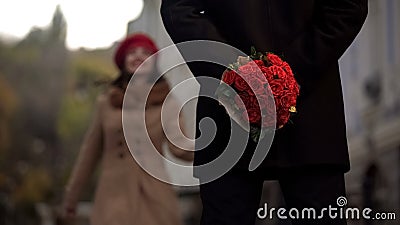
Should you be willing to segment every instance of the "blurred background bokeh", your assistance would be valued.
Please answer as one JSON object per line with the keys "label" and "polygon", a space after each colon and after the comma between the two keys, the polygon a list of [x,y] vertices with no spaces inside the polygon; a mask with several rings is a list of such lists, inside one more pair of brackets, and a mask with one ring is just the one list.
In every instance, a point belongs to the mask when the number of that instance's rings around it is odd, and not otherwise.
{"label": "blurred background bokeh", "polygon": [[[1,1],[0,7],[0,224],[9,225],[57,224],[57,215],[66,182],[69,176],[91,116],[96,96],[104,89],[105,84],[117,76],[117,71],[112,62],[112,57],[115,46],[126,34],[140,31],[150,34],[161,48],[172,44],[163,26],[159,14],[160,0],[113,0],[109,5],[95,1],[38,1],[19,0],[15,1]],[[352,170],[347,175],[348,206],[369,207],[382,212],[396,212],[397,220],[375,221],[351,220],[348,224],[399,224],[400,194],[400,0],[369,0],[369,14],[365,25],[355,41],[340,60]],[[184,216],[186,224],[199,224],[201,209],[197,188],[175,187],[181,203],[180,211]],[[97,177],[93,176],[82,197],[78,212],[80,224],[86,225]],[[262,202],[277,207],[282,204],[278,183],[265,182]],[[168,75],[169,82],[173,84],[191,76],[186,66],[181,66]],[[189,126],[194,127],[194,102],[190,102],[186,112]],[[278,219],[272,221],[260,220],[256,224],[288,224]],[[173,179],[184,179],[185,174],[170,170]],[[198,89],[188,88],[186,92],[196,92]]]}

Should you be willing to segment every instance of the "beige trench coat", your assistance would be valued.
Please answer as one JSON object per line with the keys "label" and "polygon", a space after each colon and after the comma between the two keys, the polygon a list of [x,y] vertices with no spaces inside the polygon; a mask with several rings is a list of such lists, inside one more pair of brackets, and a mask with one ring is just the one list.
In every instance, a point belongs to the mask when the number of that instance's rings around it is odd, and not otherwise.
{"label": "beige trench coat", "polygon": [[[143,110],[135,106],[139,105],[134,98],[133,103],[129,110],[129,120],[129,128],[133,129],[131,140],[126,142],[124,138],[121,109],[113,107],[110,103],[110,89],[97,98],[97,106],[91,126],[87,132],[71,177],[68,183],[64,200],[74,205],[78,202],[80,194],[98,161],[101,161],[101,171],[95,195],[94,204],[90,219],[92,225],[181,225],[182,221],[178,205],[176,194],[170,185],[153,178],[138,165],[138,161],[133,158],[126,143],[135,153],[135,157],[143,163],[152,164],[152,168],[158,167],[158,171],[166,171],[161,161],[146,157],[146,153],[152,148],[144,138],[146,134],[140,124],[143,120],[138,116]],[[154,146],[162,154],[162,144],[167,141],[169,149],[175,156],[189,161],[193,159],[193,152],[183,150],[172,143],[178,143],[187,149],[194,149],[194,142],[188,141],[179,132],[179,124],[183,128],[183,118],[181,114],[174,119],[166,117],[163,131],[160,121],[160,115],[161,105],[150,105],[146,110],[146,125]],[[164,102],[167,112],[178,109],[177,101],[173,98]],[[136,97],[144,93],[139,85],[130,94]],[[156,94],[150,100],[158,101],[164,98],[163,90]],[[167,136],[172,140],[168,141]],[[161,89],[165,89],[165,84]]]}

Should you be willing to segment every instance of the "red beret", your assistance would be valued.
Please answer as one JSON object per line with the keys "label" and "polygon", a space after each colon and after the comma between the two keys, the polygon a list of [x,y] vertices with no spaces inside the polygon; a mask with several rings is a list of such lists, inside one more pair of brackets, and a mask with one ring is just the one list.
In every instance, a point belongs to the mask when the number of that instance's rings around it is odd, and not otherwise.
{"label": "red beret", "polygon": [[156,45],[152,39],[148,36],[144,34],[140,33],[139,33],[128,36],[124,39],[119,45],[114,55],[114,62],[120,70],[123,70],[124,68],[125,59],[126,55],[129,51],[130,50],[135,47],[142,47],[146,48],[151,51],[152,54],[157,53],[158,49]]}

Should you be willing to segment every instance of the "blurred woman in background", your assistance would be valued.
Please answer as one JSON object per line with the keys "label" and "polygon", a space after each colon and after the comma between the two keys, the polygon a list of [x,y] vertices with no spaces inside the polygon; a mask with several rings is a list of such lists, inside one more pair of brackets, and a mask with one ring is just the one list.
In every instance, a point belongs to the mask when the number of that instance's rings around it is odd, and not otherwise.
{"label": "blurred woman in background", "polygon": [[[121,42],[114,55],[114,61],[120,71],[120,75],[112,83],[103,94],[98,96],[94,117],[85,137],[76,163],[66,189],[63,207],[65,217],[70,218],[75,216],[79,196],[89,177],[93,173],[96,163],[101,160],[101,172],[96,190],[94,202],[90,218],[91,224],[96,225],[130,225],[134,224],[143,225],[182,225],[176,194],[171,185],[164,183],[153,177],[143,170],[136,159],[140,157],[142,162],[150,161],[151,164],[158,166],[160,171],[165,171],[162,163],[151,161],[145,158],[147,153],[153,150],[151,144],[163,155],[162,146],[164,142],[168,143],[169,150],[177,157],[190,162],[193,158],[193,152],[182,149],[194,149],[194,142],[188,140],[183,135],[179,135],[184,126],[182,114],[176,115],[180,124],[174,123],[172,118],[168,118],[161,125],[161,106],[166,107],[166,110],[179,108],[178,102],[173,98],[165,98],[170,91],[169,85],[164,77],[158,78],[156,57],[149,57],[158,51],[154,42],[144,34],[134,34]],[[135,159],[130,154],[122,128],[122,104],[126,88],[131,78],[135,88],[128,88],[130,100],[129,109],[131,127],[134,131],[133,146],[129,145],[135,155]],[[139,107],[145,98],[141,98],[147,86],[154,84],[145,104],[146,130],[140,127],[141,119],[136,113],[143,113],[143,108]],[[147,132],[152,142],[152,144],[145,140]],[[135,75],[132,79],[133,72]]]}

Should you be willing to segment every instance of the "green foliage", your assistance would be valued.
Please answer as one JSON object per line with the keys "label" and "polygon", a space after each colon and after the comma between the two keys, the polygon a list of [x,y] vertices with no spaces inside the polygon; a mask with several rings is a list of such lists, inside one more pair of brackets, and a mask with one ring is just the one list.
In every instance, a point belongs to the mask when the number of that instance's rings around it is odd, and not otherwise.
{"label": "green foliage", "polygon": [[263,54],[261,52],[257,52],[256,48],[253,46],[251,48],[251,53],[250,57],[254,60],[258,60],[263,58]]}
{"label": "green foliage", "polygon": [[60,110],[58,114],[57,131],[61,138],[64,144],[73,147],[75,150],[79,148],[79,142],[85,131],[92,115],[93,107],[96,97],[103,90],[105,86],[101,87],[97,87],[96,84],[100,81],[105,81],[109,82],[113,79],[112,75],[116,73],[115,69],[112,64],[110,51],[98,50],[89,51],[83,50],[79,50],[75,52],[71,52],[71,61],[69,69],[69,75],[67,78],[68,88],[63,98]]}
{"label": "green foliage", "polygon": [[113,75],[117,73],[111,61],[111,55],[110,57],[101,54],[101,51],[93,51],[89,52],[84,50],[79,51],[72,54],[71,69],[75,79],[85,79],[89,81],[93,82],[100,79],[111,79]]}
{"label": "green foliage", "polygon": [[0,117],[3,118],[10,118],[15,111],[16,109],[18,104],[16,95],[12,88],[9,84],[4,78],[2,74],[0,72],[0,103],[1,101],[0,108]]}
{"label": "green foliage", "polygon": [[11,135],[9,131],[11,126],[11,121],[16,110],[18,106],[17,98],[13,90],[8,83],[0,73],[0,103],[1,101],[0,108],[0,165],[5,158],[6,149],[10,147],[11,141]]}
{"label": "green foliage", "polygon": [[[112,50],[106,49],[88,51],[83,49],[71,52],[65,48],[65,34],[66,24],[61,13],[57,12],[54,16],[50,27],[43,29],[35,28],[21,41],[12,45],[0,43],[0,196],[9,196],[7,201],[12,207],[12,213],[21,218],[32,212],[35,203],[42,201],[52,204],[61,199],[65,183],[65,178],[74,161],[93,111],[93,107],[96,97],[105,88],[96,86],[97,81],[111,81],[117,73],[112,62]],[[27,224],[13,221],[13,224]],[[0,209],[3,204],[0,200]]]}
{"label": "green foliage", "polygon": [[49,192],[52,186],[52,180],[48,171],[46,168],[30,168],[24,174],[20,183],[16,187],[12,195],[12,197],[14,204],[19,205],[29,204],[33,202],[39,202],[45,200],[46,196]]}
{"label": "green foliage", "polygon": [[73,96],[66,96],[61,106],[60,112],[58,116],[57,130],[62,140],[70,140],[74,138],[77,134],[81,135],[86,127],[92,108],[92,102],[86,100],[82,100],[78,98],[74,98]]}

